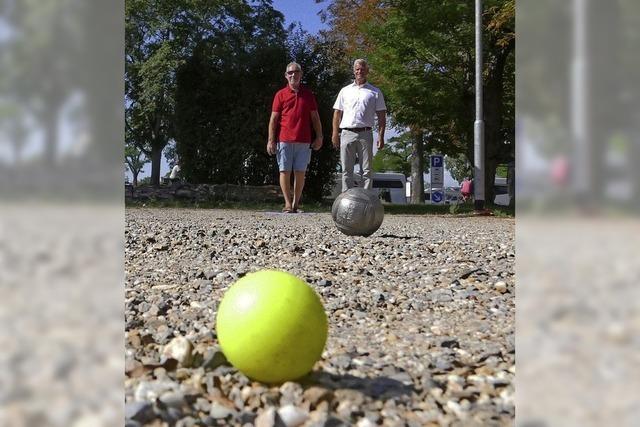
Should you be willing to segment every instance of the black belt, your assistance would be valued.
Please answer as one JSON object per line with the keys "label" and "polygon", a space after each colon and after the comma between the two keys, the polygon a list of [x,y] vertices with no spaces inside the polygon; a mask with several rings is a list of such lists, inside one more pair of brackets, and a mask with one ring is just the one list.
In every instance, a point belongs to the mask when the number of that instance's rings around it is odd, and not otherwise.
{"label": "black belt", "polygon": [[355,128],[342,128],[342,130],[346,130],[354,132],[357,132],[368,131],[372,129],[371,127],[357,127]]}

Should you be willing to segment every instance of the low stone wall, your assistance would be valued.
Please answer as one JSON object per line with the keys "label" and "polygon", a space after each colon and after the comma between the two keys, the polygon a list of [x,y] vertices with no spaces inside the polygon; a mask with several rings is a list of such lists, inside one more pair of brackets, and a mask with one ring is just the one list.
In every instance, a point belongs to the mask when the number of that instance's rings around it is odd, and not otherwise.
{"label": "low stone wall", "polygon": [[198,184],[180,183],[180,184],[153,186],[141,186],[137,187],[125,186],[125,201],[173,201],[175,200],[187,202],[218,202],[222,201],[243,202],[280,202],[282,198],[279,187],[274,185],[256,186],[243,186],[227,184]]}

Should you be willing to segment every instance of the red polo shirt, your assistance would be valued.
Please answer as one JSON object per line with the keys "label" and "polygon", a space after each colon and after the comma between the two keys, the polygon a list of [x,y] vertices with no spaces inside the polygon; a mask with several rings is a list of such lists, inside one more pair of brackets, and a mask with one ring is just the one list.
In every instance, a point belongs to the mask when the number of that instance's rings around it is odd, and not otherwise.
{"label": "red polo shirt", "polygon": [[272,111],[280,114],[278,125],[277,137],[277,141],[282,142],[297,142],[310,143],[312,139],[311,112],[317,110],[317,104],[313,93],[306,87],[300,85],[298,92],[293,91],[288,85],[275,94],[272,107]]}

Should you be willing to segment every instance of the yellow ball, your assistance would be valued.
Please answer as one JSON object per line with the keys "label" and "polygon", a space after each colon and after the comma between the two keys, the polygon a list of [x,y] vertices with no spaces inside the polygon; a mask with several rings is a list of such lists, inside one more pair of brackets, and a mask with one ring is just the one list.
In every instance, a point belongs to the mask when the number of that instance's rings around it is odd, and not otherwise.
{"label": "yellow ball", "polygon": [[271,270],[265,270],[248,274],[240,279],[227,290],[218,308],[216,321],[217,336],[222,350],[229,362],[251,379],[267,383],[279,383],[299,378],[309,372],[320,357],[327,339],[328,327],[327,318],[319,297],[312,288],[299,278],[286,272]]}

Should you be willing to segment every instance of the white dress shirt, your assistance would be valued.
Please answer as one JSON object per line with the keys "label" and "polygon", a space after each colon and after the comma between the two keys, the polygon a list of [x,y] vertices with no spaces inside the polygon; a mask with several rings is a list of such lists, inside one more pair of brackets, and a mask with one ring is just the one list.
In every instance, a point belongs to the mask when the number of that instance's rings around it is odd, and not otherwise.
{"label": "white dress shirt", "polygon": [[179,165],[175,165],[172,169],[172,170],[169,177],[171,179],[176,179],[179,172],[180,172],[180,168]]}
{"label": "white dress shirt", "polygon": [[343,112],[340,124],[340,128],[348,128],[369,127],[373,128],[377,111],[387,111],[382,92],[376,87],[367,82],[361,86],[355,83],[355,82],[342,88],[340,91],[333,107],[335,110],[339,110]]}

